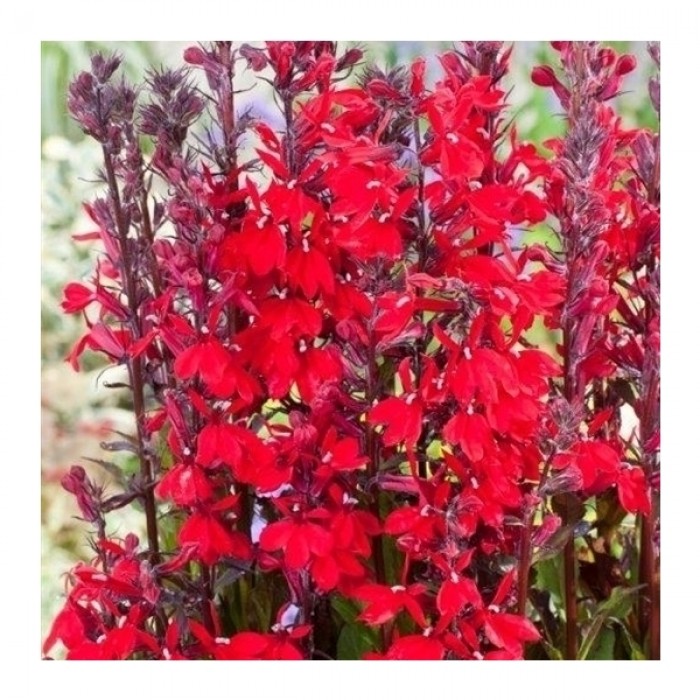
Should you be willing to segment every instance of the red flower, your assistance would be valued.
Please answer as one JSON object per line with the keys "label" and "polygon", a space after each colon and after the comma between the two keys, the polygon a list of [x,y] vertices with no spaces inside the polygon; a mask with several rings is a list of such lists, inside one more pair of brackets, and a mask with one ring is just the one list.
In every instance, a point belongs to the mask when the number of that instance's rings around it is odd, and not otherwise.
{"label": "red flower", "polygon": [[217,517],[208,512],[195,512],[189,516],[182,526],[178,534],[178,544],[183,547],[192,546],[196,547],[197,557],[210,566],[223,557],[230,557],[241,560],[248,560],[252,558],[252,551],[249,541],[242,533],[233,531],[223,525]]}
{"label": "red flower", "polygon": [[427,622],[421,606],[416,599],[425,592],[425,587],[421,584],[413,584],[407,587],[401,585],[391,586],[376,584],[366,584],[360,586],[353,591],[353,596],[369,603],[358,619],[366,622],[371,625],[380,625],[393,619],[400,612],[405,609],[414,620],[422,627],[427,627]]}
{"label": "red flower", "polygon": [[648,516],[651,512],[651,503],[648,485],[643,470],[638,468],[621,468],[618,475],[618,481],[617,488],[621,505],[629,512],[638,512]]}
{"label": "red flower", "polygon": [[411,383],[408,358],[401,362],[399,370],[403,393],[401,397],[392,396],[380,402],[369,411],[368,420],[374,425],[383,425],[387,426],[382,438],[385,445],[390,446],[403,442],[409,447],[414,447],[420,436],[422,429],[423,403],[417,391],[410,391]]}
{"label": "red flower", "polygon": [[77,313],[83,310],[96,299],[94,291],[83,285],[78,283],[70,283],[64,287],[63,293],[64,297],[60,307],[67,313]]}
{"label": "red flower", "polygon": [[213,495],[212,487],[201,469],[193,464],[175,464],[157,484],[155,491],[157,497],[161,499],[171,499],[177,506],[188,507],[210,500]]}
{"label": "red flower", "polygon": [[352,471],[364,467],[368,461],[367,457],[360,454],[360,446],[358,440],[350,437],[338,439],[337,433],[335,428],[331,428],[326,434],[320,447],[321,459],[321,465],[326,465],[333,470],[342,471]]}
{"label": "red flower", "polygon": [[508,652],[517,657],[522,657],[524,643],[539,641],[540,635],[533,623],[524,616],[498,612],[489,609],[484,612],[484,632],[489,641],[495,646]]}
{"label": "red flower", "polygon": [[315,522],[302,521],[296,522],[290,519],[283,519],[268,525],[263,531],[260,538],[260,545],[263,550],[270,552],[283,550],[285,566],[292,570],[300,569],[306,566],[312,558],[326,556],[332,551],[332,534]]}
{"label": "red flower", "polygon": [[241,632],[229,637],[212,637],[205,627],[194,620],[189,621],[190,628],[203,647],[214,659],[221,660],[303,660],[302,654],[293,642],[309,634],[310,626],[301,626],[288,631],[280,629],[276,634],[265,634],[254,632]]}
{"label": "red flower", "polygon": [[210,336],[207,332],[202,339],[189,347],[177,356],[174,366],[176,376],[182,379],[190,379],[198,377],[211,389],[216,387],[224,380],[227,369],[233,358],[231,354],[218,339]]}
{"label": "red flower", "polygon": [[492,449],[493,435],[483,415],[468,412],[456,414],[448,421],[443,430],[443,436],[447,442],[454,445],[459,444],[466,456],[473,462],[483,459],[484,455]]}
{"label": "red flower", "polygon": [[434,661],[441,660],[446,650],[439,640],[432,637],[427,637],[423,635],[409,635],[396,639],[384,655],[374,652],[369,652],[363,657],[367,660],[425,660]]}
{"label": "red flower", "polygon": [[580,473],[582,489],[592,492],[599,492],[615,483],[620,469],[620,458],[617,452],[606,443],[596,440],[583,440],[576,443],[567,454],[557,455],[552,462],[554,468],[561,469],[570,465]]}

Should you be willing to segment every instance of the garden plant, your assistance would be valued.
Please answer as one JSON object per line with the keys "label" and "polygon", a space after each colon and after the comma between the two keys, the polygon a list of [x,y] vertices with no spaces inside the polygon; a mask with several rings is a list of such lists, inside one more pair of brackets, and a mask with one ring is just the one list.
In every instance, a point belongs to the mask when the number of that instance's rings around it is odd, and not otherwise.
{"label": "garden plant", "polygon": [[[91,531],[92,560],[77,563],[67,576],[65,601],[43,645],[46,657],[76,659],[659,659],[659,553],[660,164],[658,131],[624,124],[614,105],[636,67],[636,58],[595,42],[553,42],[557,62],[531,66],[531,81],[554,103],[563,135],[536,144],[521,139],[514,118],[517,108],[505,86],[513,47],[501,42],[461,42],[436,58],[384,69],[365,59],[361,47],[307,41],[240,44],[222,41],[188,47],[182,67],[149,71],[138,87],[124,79],[118,55],[97,54],[69,86],[68,111],[101,151],[100,196],[84,205],[94,231],[76,236],[95,261],[91,275],[64,287],[62,311],[81,317],[85,332],[66,358],[75,370],[96,353],[123,375],[108,385],[133,409],[134,430],[113,435],[102,445],[113,457],[71,467],[61,481]],[[264,115],[238,107],[241,74],[270,88],[278,112]],[[145,525],[140,533],[114,533],[123,509],[138,509]],[[658,44],[648,45],[656,69],[647,97],[659,113]]]}

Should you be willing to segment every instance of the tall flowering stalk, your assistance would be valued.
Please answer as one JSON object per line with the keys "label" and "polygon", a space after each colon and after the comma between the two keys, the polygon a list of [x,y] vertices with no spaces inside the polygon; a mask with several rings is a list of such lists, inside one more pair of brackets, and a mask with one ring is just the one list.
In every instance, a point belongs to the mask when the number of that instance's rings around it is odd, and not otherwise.
{"label": "tall flowering stalk", "polygon": [[553,88],[566,113],[568,126],[565,138],[550,144],[556,155],[549,191],[550,208],[559,221],[562,272],[566,281],[566,295],[561,311],[563,378],[562,399],[553,415],[553,467],[569,477],[560,506],[564,524],[570,530],[563,552],[567,658],[577,658],[579,649],[578,562],[574,533],[582,515],[581,500],[616,485],[623,508],[648,514],[650,507],[644,471],[631,465],[627,458],[627,448],[620,436],[620,404],[610,400],[610,384],[620,371],[608,346],[615,331],[613,320],[622,303],[613,284],[627,271],[629,262],[619,260],[626,246],[619,224],[630,216],[617,191],[627,172],[630,145],[636,134],[622,130],[618,116],[605,103],[618,94],[622,78],[636,66],[633,56],[616,56],[613,51],[594,42],[558,42],[554,44],[561,58],[562,76],[560,80],[549,66],[535,68],[532,79],[539,85]]}
{"label": "tall flowering stalk", "polygon": [[[423,58],[390,71],[360,65],[363,51],[326,42],[282,42],[255,45],[215,42],[186,49],[188,69],[153,71],[140,93],[116,77],[119,59],[99,57],[71,85],[70,112],[103,149],[105,196],[89,206],[102,250],[91,282],[67,285],[63,305],[68,313],[84,312],[89,330],[70,355],[75,367],[87,348],[126,368],[137,433],[111,445],[135,453],[141,472],[111,496],[76,465],[63,482],[96,532],[94,561],[74,568],[66,602],[45,643],[46,654],[60,639],[69,658],[368,659],[517,659],[542,642],[553,646],[549,619],[531,585],[539,558],[565,540],[566,655],[577,656],[577,558],[573,542],[580,502],[616,486],[623,509],[650,518],[647,478],[653,477],[654,399],[658,378],[649,349],[640,373],[613,354],[622,347],[624,304],[643,297],[646,317],[634,340],[654,348],[654,284],[630,288],[630,273],[655,279],[641,252],[626,259],[615,238],[623,228],[643,231],[656,205],[644,168],[652,137],[625,133],[605,103],[633,64],[596,45],[561,43],[563,82],[548,67],[535,70],[535,82],[554,86],[569,117],[569,131],[550,161],[518,138],[501,83],[508,71],[511,50],[501,42],[464,42],[442,56],[436,84],[429,83]],[[621,438],[609,386],[616,372],[639,384],[642,455],[636,464]],[[237,109],[236,78],[244,70],[270,85],[280,112],[275,127],[254,113]],[[106,513],[136,500],[144,504],[148,543],[108,536]],[[561,252],[519,242],[518,229],[542,223],[550,213],[560,221]],[[530,339],[536,320],[561,331],[560,361]],[[625,179],[631,151],[637,155],[639,179]],[[642,607],[641,629],[653,628],[654,608]],[[621,200],[615,185],[623,180],[630,197]],[[643,555],[642,581],[653,569]],[[120,465],[105,465],[121,479]]]}
{"label": "tall flowering stalk", "polygon": [[[660,659],[659,528],[660,446],[660,141],[658,133],[641,130],[632,144],[634,177],[628,184],[630,220],[627,232],[630,239],[623,258],[625,275],[621,275],[618,284],[624,291],[624,300],[620,300],[621,318],[615,350],[619,366],[625,368],[636,389],[637,400],[633,406],[639,423],[634,435],[635,459],[645,472],[652,507],[641,515],[639,582],[644,587],[639,608],[639,624],[642,643],[646,642],[650,659]],[[659,79],[657,75],[650,79],[649,88],[651,104],[660,116],[660,94]],[[657,68],[661,67],[659,44],[650,44],[649,51]]]}

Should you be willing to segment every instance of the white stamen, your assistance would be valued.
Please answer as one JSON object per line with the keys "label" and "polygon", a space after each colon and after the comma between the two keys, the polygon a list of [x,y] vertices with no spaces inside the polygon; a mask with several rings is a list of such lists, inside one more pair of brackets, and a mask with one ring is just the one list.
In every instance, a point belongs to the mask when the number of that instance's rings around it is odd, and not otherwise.
{"label": "white stamen", "polygon": [[378,180],[371,180],[366,184],[366,188],[369,190],[375,189],[381,187],[381,182]]}
{"label": "white stamen", "polygon": [[382,214],[381,214],[379,218],[378,217],[378,222],[383,224],[384,223],[390,218],[390,214],[386,212]]}
{"label": "white stamen", "polygon": [[519,281],[529,282],[533,279],[531,277],[528,273],[522,272],[515,278]]}
{"label": "white stamen", "polygon": [[450,132],[446,134],[446,139],[447,139],[449,143],[454,144],[458,143],[459,139],[458,138],[454,133]]}
{"label": "white stamen", "polygon": [[424,505],[420,512],[420,516],[422,517],[426,517],[430,514],[431,508],[430,504],[425,504],[427,505]]}
{"label": "white stamen", "polygon": [[105,582],[109,579],[108,578],[105,574],[97,573],[99,574],[93,574],[91,578],[92,581],[99,582]]}
{"label": "white stamen", "polygon": [[216,637],[214,641],[218,644],[227,645],[231,644],[230,643],[230,639],[228,638],[220,637]]}
{"label": "white stamen", "polygon": [[257,220],[256,225],[257,229],[262,229],[266,225],[268,218],[267,216],[264,216]]}
{"label": "white stamen", "polygon": [[252,324],[256,321],[255,316],[251,315],[248,316],[249,325],[254,325]]}
{"label": "white stamen", "polygon": [[292,506],[292,512],[299,512],[301,508],[300,509],[300,504],[296,503]]}
{"label": "white stamen", "polygon": [[473,489],[478,489],[479,485],[479,483],[475,476],[474,478],[473,475],[470,480],[470,483]]}
{"label": "white stamen", "polygon": [[398,300],[396,304],[396,309],[401,308],[407,304],[411,302],[411,297],[407,295],[404,295]]}
{"label": "white stamen", "polygon": [[119,629],[123,628],[128,618],[124,615],[119,618],[117,622],[117,626]]}
{"label": "white stamen", "polygon": [[465,347],[463,351],[464,357],[468,360],[472,360],[472,354],[470,349],[467,345],[467,347]]}
{"label": "white stamen", "polygon": [[287,189],[292,189],[297,185],[297,181],[295,178],[287,183]]}
{"label": "white stamen", "polygon": [[107,635],[103,634],[96,639],[96,643],[100,644],[104,642],[106,640],[106,636]]}
{"label": "white stamen", "polygon": [[452,583],[456,583],[455,584],[459,582],[459,577],[457,573],[453,571],[452,571],[450,575],[450,579]]}
{"label": "white stamen", "polygon": [[310,249],[308,239],[304,238],[301,243],[303,252],[308,253]]}
{"label": "white stamen", "polygon": [[500,611],[500,609],[498,605],[493,605],[493,604],[488,606],[488,610],[495,613],[499,613]]}
{"label": "white stamen", "polygon": [[402,592],[406,590],[405,586],[401,585],[395,585],[390,588],[393,593]]}
{"label": "white stamen", "polygon": [[433,627],[427,627],[423,632],[423,636],[428,637],[433,631]]}
{"label": "white stamen", "polygon": [[411,392],[406,398],[406,403],[408,406],[412,405],[413,401],[417,398],[417,394],[415,392]]}
{"label": "white stamen", "polygon": [[298,348],[300,353],[302,353],[306,352],[307,348],[307,344],[306,343],[303,339],[299,341],[299,343]]}
{"label": "white stamen", "polygon": [[207,333],[208,335],[210,331],[207,325],[202,325],[200,329],[201,334],[206,335]]}
{"label": "white stamen", "polygon": [[328,133],[333,134],[336,130],[334,126],[327,122],[323,122],[322,124],[321,122],[320,128]]}
{"label": "white stamen", "polygon": [[171,660],[172,658],[172,656],[169,650],[166,648],[167,649],[163,649],[162,654],[165,660]]}
{"label": "white stamen", "polygon": [[279,298],[284,300],[285,299],[287,298],[288,290],[287,288],[283,288],[279,293]]}
{"label": "white stamen", "polygon": [[352,277],[350,273],[346,273],[345,278],[346,281],[349,282],[352,280]]}
{"label": "white stamen", "polygon": [[329,451],[324,454],[324,455],[322,459],[322,464],[327,464],[331,462],[332,458],[332,453]]}

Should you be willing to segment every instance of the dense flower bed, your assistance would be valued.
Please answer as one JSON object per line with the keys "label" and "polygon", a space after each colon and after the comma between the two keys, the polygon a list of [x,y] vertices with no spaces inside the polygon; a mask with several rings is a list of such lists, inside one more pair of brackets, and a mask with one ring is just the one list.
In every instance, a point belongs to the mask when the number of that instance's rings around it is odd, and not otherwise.
{"label": "dense flower bed", "polygon": [[[84,131],[102,146],[104,193],[85,208],[96,229],[80,238],[101,249],[91,278],[65,286],[63,311],[82,315],[87,329],[67,358],[76,370],[88,349],[125,368],[137,429],[107,445],[137,461],[137,473],[125,474],[121,463],[102,463],[123,486],[108,491],[76,464],[62,481],[94,531],[94,559],[73,568],[69,593],[43,648],[48,655],[60,639],[69,658],[378,659],[587,658],[610,648],[609,657],[658,657],[659,319],[659,136],[645,129],[625,129],[610,104],[636,61],[595,43],[555,42],[561,64],[533,68],[534,84],[554,91],[568,120],[566,134],[542,146],[521,141],[511,121],[503,85],[511,50],[501,42],[467,42],[441,56],[438,82],[427,81],[425,59],[387,72],[364,66],[359,48],[340,52],[333,42],[270,42],[259,47],[218,42],[187,49],[184,61],[204,75],[205,91],[194,86],[187,69],[153,71],[140,92],[119,77],[119,59],[98,54],[70,86],[69,109]],[[251,113],[236,111],[236,72],[245,68],[271,83],[282,117],[282,130]],[[135,505],[143,507],[147,537],[112,538],[106,526],[107,513]],[[553,228],[555,244],[526,243],[521,231],[543,223]],[[631,435],[621,427],[625,411],[637,417]],[[650,100],[659,109],[658,80],[651,81]]]}

